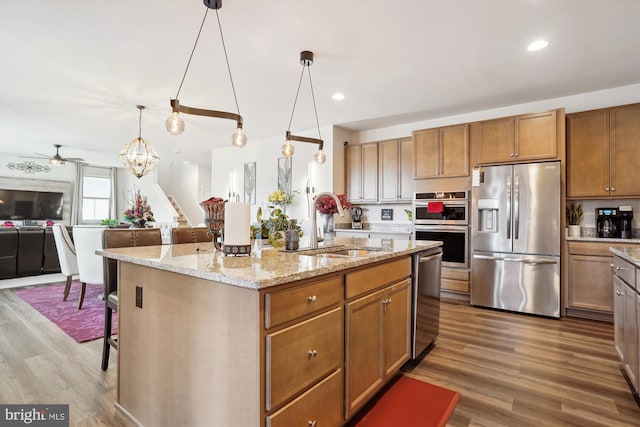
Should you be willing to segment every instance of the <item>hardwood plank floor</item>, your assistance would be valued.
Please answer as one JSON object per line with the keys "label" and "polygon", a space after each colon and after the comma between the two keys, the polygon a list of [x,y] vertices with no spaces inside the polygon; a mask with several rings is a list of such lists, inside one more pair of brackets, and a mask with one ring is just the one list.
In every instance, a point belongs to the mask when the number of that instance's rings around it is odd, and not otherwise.
{"label": "hardwood plank floor", "polygon": [[451,427],[482,426],[492,427],[507,426],[519,427],[562,426],[640,426],[640,410],[623,375],[614,349],[612,324],[571,318],[556,320],[471,307],[456,302],[443,302],[441,310],[441,323],[438,344],[417,366],[405,372],[410,376],[460,392],[462,396],[447,426]]}
{"label": "hardwood plank floor", "polygon": [[[547,426],[640,426],[640,411],[620,370],[613,345],[613,329],[611,324],[575,319],[554,320],[474,308],[454,302],[443,302],[439,343],[423,361],[406,374],[460,392],[462,396],[448,425],[452,427]],[[9,290],[0,290],[0,403],[57,403],[70,404],[70,426],[127,426],[128,422],[115,412],[117,366],[115,352],[111,358],[109,371],[100,371],[101,340],[78,344]]]}

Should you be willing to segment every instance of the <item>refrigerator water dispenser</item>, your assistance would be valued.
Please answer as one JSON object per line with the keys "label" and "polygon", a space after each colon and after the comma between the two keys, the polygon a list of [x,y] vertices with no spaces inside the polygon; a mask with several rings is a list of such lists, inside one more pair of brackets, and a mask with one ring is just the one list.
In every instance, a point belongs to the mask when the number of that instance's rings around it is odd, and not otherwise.
{"label": "refrigerator water dispenser", "polygon": [[499,199],[479,199],[477,204],[478,214],[478,232],[497,233],[499,220],[498,215]]}

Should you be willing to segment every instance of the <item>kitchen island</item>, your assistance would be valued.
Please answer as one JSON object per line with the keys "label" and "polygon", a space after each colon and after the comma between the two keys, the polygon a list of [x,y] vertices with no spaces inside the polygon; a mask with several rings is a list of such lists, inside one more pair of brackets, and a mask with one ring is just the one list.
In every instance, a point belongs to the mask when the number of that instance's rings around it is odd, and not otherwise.
{"label": "kitchen island", "polygon": [[[312,251],[285,252],[274,249],[259,249],[247,257],[224,257],[219,251],[201,250],[207,244],[186,244],[98,250],[98,254],[118,260],[119,302],[118,395],[117,408],[137,424],[151,426],[238,426],[341,425],[358,411],[394,376],[409,357],[411,301],[411,255],[438,246],[440,242],[400,240],[351,239],[332,240],[331,246]],[[337,245],[361,249],[352,256],[336,254]]]}

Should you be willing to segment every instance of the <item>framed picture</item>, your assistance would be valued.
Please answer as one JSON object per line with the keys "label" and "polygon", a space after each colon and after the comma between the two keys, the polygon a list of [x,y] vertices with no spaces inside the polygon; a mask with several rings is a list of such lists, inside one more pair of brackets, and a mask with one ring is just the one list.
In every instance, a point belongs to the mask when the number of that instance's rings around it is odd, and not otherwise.
{"label": "framed picture", "polygon": [[244,203],[256,204],[256,162],[252,162],[250,163],[244,163]]}
{"label": "framed picture", "polygon": [[278,189],[288,194],[292,192],[292,158],[283,157],[278,159]]}

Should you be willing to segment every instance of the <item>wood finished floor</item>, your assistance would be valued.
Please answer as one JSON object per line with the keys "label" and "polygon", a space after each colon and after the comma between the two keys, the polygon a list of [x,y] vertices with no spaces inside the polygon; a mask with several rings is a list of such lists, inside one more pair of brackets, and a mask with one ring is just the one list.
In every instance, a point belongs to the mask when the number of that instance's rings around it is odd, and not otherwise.
{"label": "wood finished floor", "polygon": [[[474,308],[456,303],[442,303],[439,343],[424,360],[406,374],[460,392],[462,397],[447,425],[452,427],[547,426],[640,426],[640,411],[620,370],[613,346],[613,329],[611,324],[572,319],[554,320]],[[0,290],[0,403],[70,403],[70,426],[128,426],[127,422],[116,414],[113,403],[116,397],[116,356],[112,356],[109,371],[100,371],[101,340],[79,344],[21,300],[10,290]]]}

